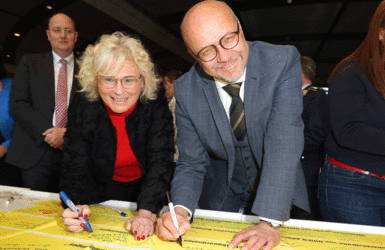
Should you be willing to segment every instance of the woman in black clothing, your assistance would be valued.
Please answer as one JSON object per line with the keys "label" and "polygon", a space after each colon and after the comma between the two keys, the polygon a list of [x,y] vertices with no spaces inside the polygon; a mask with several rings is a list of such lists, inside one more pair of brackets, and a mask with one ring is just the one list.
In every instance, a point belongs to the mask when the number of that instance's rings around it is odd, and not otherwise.
{"label": "woman in black clothing", "polygon": [[326,140],[325,149],[328,157],[320,175],[319,184],[319,195],[323,217],[327,221],[370,225],[385,226],[385,99],[385,44],[385,2],[381,2],[372,19],[366,38],[357,50],[337,65],[330,77],[329,100],[332,128],[332,132]]}
{"label": "woman in black clothing", "polygon": [[[153,234],[156,216],[164,205],[165,194],[169,187],[174,168],[173,157],[174,149],[172,116],[168,108],[167,101],[164,93],[158,93],[159,79],[154,72],[154,66],[148,54],[138,40],[118,32],[111,35],[103,35],[95,45],[88,46],[80,62],[79,80],[84,95],[74,109],[69,111],[69,121],[67,131],[65,135],[64,156],[60,187],[75,204],[80,204],[79,209],[83,215],[88,216],[90,212],[89,204],[98,203],[109,199],[137,202],[138,216],[128,219],[125,227],[134,233],[137,240],[143,240]],[[66,209],[63,214],[63,220],[68,229],[73,232],[81,232],[85,226],[77,218],[78,214]]]}

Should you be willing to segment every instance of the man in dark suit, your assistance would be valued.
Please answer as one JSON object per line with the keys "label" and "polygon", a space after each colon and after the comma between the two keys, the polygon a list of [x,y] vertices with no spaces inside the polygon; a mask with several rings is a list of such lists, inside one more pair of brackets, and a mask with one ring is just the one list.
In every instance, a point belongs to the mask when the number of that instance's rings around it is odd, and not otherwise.
{"label": "man in dark suit", "polygon": [[21,168],[25,187],[41,191],[58,191],[59,166],[63,156],[62,151],[68,116],[68,108],[73,103],[74,93],[80,88],[74,74],[78,71],[75,61],[73,51],[78,36],[73,19],[64,14],[60,13],[50,17],[48,28],[46,33],[53,51],[40,54],[27,54],[20,62],[15,74],[10,96],[10,108],[17,121],[15,127],[6,160],[9,163]]}
{"label": "man in dark suit", "polygon": [[189,218],[197,207],[204,209],[235,212],[242,211],[260,216],[261,222],[236,234],[229,246],[233,248],[243,241],[248,241],[244,246],[248,249],[271,249],[279,243],[279,226],[289,218],[292,204],[308,210],[306,187],[303,172],[300,166],[300,159],[303,148],[303,123],[301,119],[302,103],[300,62],[298,50],[291,46],[277,46],[257,41],[252,43],[246,41],[239,21],[230,8],[223,2],[210,0],[198,3],[187,12],[181,26],[183,38],[191,54],[197,61],[193,67],[175,82],[177,138],[177,145],[180,153],[171,186],[171,195],[176,208],[179,230],[174,227],[169,213],[165,213],[157,222],[157,231],[160,238],[167,240],[173,240],[190,229]]}
{"label": "man in dark suit", "polygon": [[309,199],[310,213],[308,213],[295,207],[291,210],[291,218],[311,220],[322,220],[319,201],[317,196],[319,171],[325,162],[325,156],[324,145],[330,124],[327,96],[323,90],[312,85],[315,79],[316,73],[316,63],[309,57],[301,56],[302,83],[303,87],[303,110],[302,117],[304,124],[304,133],[305,139],[304,150],[301,159],[301,163],[304,171]]}

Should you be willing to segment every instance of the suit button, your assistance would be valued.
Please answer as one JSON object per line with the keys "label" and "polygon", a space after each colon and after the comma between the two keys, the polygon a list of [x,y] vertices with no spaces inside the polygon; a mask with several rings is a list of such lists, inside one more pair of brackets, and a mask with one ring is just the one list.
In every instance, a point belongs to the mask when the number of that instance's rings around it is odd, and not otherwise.
{"label": "suit button", "polygon": [[248,161],[249,159],[249,157],[245,157],[245,160]]}
{"label": "suit button", "polygon": [[229,186],[229,182],[227,181],[226,180],[226,185]]}
{"label": "suit button", "polygon": [[218,201],[221,202],[222,202],[222,199],[218,198]]}
{"label": "suit button", "polygon": [[250,170],[250,167],[247,167],[246,170]]}

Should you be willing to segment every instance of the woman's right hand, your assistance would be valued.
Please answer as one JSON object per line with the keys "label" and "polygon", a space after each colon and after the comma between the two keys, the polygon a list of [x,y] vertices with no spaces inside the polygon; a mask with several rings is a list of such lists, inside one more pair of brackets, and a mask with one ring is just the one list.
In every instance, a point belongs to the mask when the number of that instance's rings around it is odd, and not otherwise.
{"label": "woman's right hand", "polygon": [[0,159],[1,157],[2,159],[3,155],[4,157],[7,152],[7,148],[6,148],[2,145],[0,145]]}
{"label": "woman's right hand", "polygon": [[80,213],[76,212],[72,212],[69,208],[66,208],[63,212],[62,217],[63,215],[63,221],[68,230],[74,233],[78,233],[82,231],[83,231],[86,226],[83,222],[77,218],[83,216],[84,220],[88,218],[90,213],[90,207],[87,205],[76,205],[77,209],[81,212]]}

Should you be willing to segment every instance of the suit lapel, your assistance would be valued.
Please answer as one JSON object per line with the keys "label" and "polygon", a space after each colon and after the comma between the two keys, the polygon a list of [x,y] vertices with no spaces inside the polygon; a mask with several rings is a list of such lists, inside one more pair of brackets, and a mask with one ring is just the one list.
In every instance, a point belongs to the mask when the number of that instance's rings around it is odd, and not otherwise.
{"label": "suit lapel", "polygon": [[53,56],[51,51],[47,53],[46,53],[42,61],[41,66],[40,72],[45,72],[43,81],[48,93],[47,99],[48,97],[48,103],[50,103],[54,108],[55,104],[55,82],[53,62]]}
{"label": "suit lapel", "polygon": [[250,146],[252,151],[256,152],[256,146],[255,142],[256,134],[255,126],[260,118],[258,114],[265,104],[263,102],[263,98],[261,98],[258,91],[260,87],[261,83],[260,81],[261,77],[256,77],[261,74],[258,70],[258,68],[255,60],[250,54],[246,70],[246,74],[244,90],[244,100],[245,118],[247,135],[248,137]]}
{"label": "suit lapel", "polygon": [[76,77],[79,71],[79,67],[77,63],[76,64],[76,59],[74,56],[74,64],[73,77],[72,86],[70,94],[70,97],[69,104],[70,106],[73,100],[75,95],[79,92],[81,88],[77,78]]}
{"label": "suit lapel", "polygon": [[203,88],[203,90],[210,108],[213,118],[222,141],[225,148],[228,159],[228,181],[231,181],[234,168],[235,158],[235,153],[231,129],[229,129],[229,121],[225,112],[216,87],[214,80],[208,80],[206,77],[202,80],[207,84]]}

